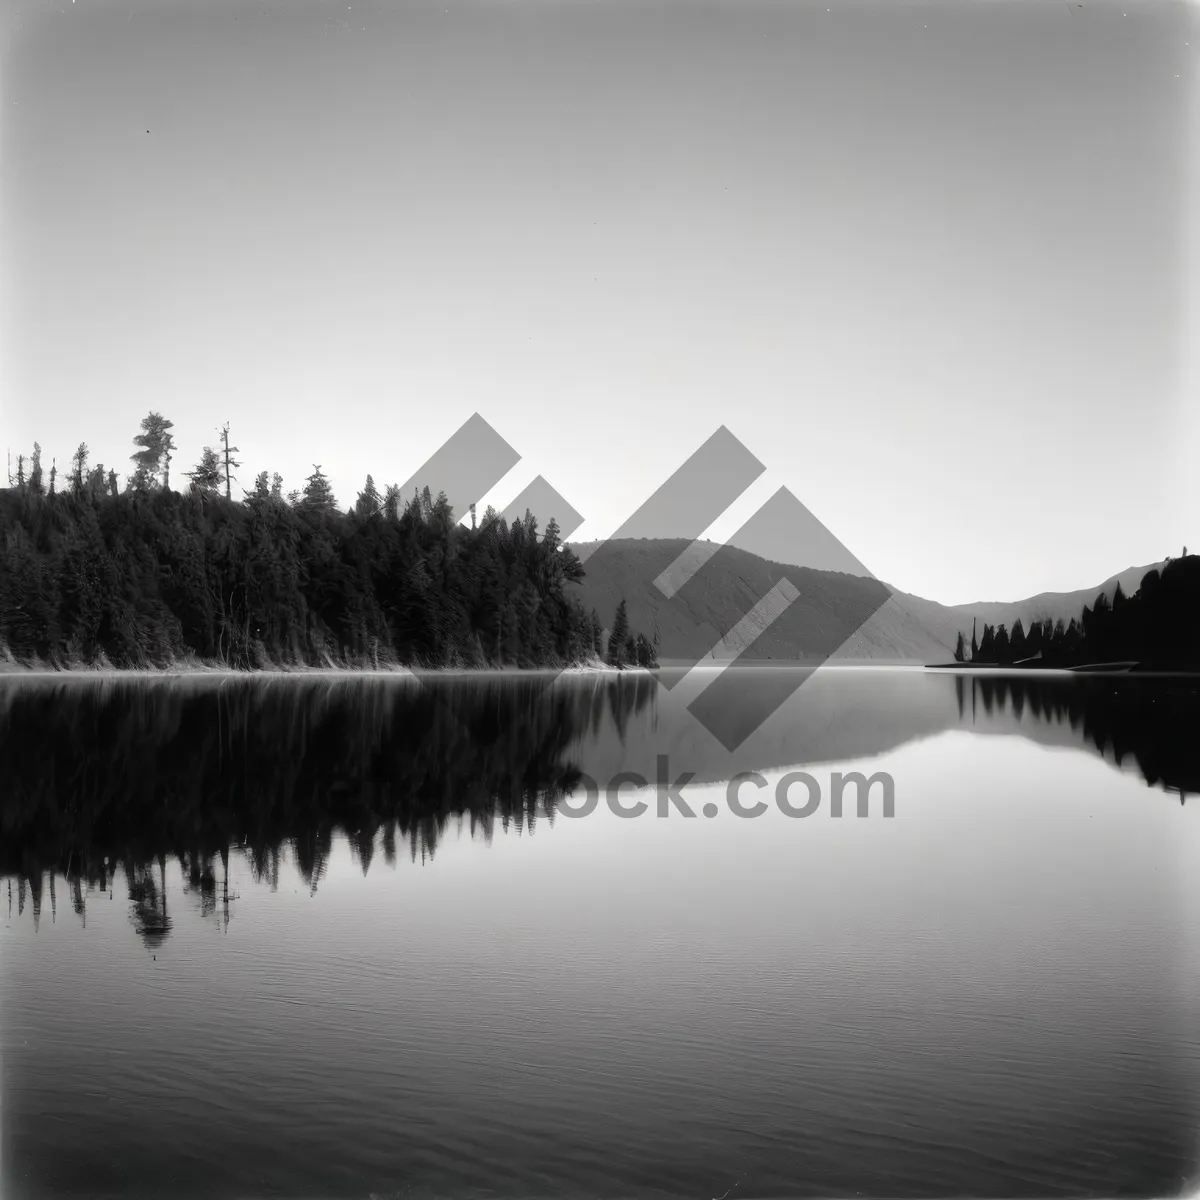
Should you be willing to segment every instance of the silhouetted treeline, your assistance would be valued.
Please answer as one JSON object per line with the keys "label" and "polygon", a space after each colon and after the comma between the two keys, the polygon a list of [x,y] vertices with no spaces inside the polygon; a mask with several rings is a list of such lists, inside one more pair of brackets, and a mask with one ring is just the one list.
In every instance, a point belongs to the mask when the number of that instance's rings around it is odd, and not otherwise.
{"label": "silhouetted treeline", "polygon": [[[1018,618],[1011,632],[1004,626],[985,625],[979,639],[973,633],[969,661],[981,664],[1065,667],[1089,664],[1129,662],[1160,669],[1200,667],[1200,555],[1183,556],[1145,574],[1135,595],[1126,598],[1118,582],[1111,602],[1105,592],[1068,623],[1035,620],[1026,631]],[[956,656],[961,662],[965,656],[964,636],[960,634]]]}
{"label": "silhouetted treeline", "polygon": [[[64,480],[53,465],[47,485],[38,447],[28,470],[21,455],[12,488],[0,490],[0,655],[57,665],[164,666],[190,657],[245,668],[296,665],[540,666],[578,663],[604,657],[600,618],[568,594],[566,584],[582,577],[582,567],[551,521],[541,536],[531,514],[510,524],[489,509],[476,529],[459,525],[444,498],[425,493],[403,501],[394,485],[380,495],[370,476],[350,513],[338,512],[328,481],[317,466],[302,492],[283,496],[281,479],[262,473],[242,502],[230,498],[231,470],[238,464],[225,426],[220,453],[207,446],[184,494],[170,489],[171,423],[154,412],[142,422],[134,471],[123,491],[102,465],[87,469],[87,445],[80,445]],[[610,662],[652,664],[635,635],[625,656],[625,634]]]}
{"label": "silhouetted treeline", "polygon": [[528,829],[540,819],[553,820],[555,800],[576,787],[580,775],[570,756],[571,743],[611,720],[619,735],[628,719],[652,702],[657,684],[650,675],[580,678],[569,688],[551,686],[549,677],[512,675],[469,679],[446,677],[254,678],[73,681],[33,681],[0,689],[0,872],[19,881],[20,895],[40,906],[46,877],[62,876],[74,905],[82,912],[88,887],[109,888],[119,867],[129,887],[139,929],[149,940],[170,928],[162,880],[167,860],[178,860],[186,883],[211,907],[227,875],[230,852],[246,855],[256,880],[277,884],[281,854],[290,853],[308,887],[317,888],[336,833],[345,833],[365,873],[378,846],[389,863],[404,845],[413,857],[432,855],[448,821],[460,817],[487,838],[495,821]]}

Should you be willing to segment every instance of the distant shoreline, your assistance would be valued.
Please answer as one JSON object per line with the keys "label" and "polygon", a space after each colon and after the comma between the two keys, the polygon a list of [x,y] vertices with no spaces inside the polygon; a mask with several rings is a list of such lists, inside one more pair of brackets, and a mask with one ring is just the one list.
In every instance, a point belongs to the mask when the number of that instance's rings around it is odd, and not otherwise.
{"label": "distant shoreline", "polygon": [[970,661],[928,664],[925,669],[940,671],[960,671],[992,674],[1002,672],[1024,673],[1107,674],[1190,676],[1200,675],[1200,667],[1157,665],[1133,661],[1126,661],[1103,663],[1088,663],[1069,666],[1048,664],[1038,662],[1002,664],[996,663],[975,663]]}

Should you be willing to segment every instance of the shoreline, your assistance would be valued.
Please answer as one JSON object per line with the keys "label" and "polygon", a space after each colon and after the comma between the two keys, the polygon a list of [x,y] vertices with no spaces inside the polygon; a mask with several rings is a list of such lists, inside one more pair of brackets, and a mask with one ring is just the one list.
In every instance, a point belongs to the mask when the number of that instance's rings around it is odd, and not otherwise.
{"label": "shoreline", "polygon": [[155,679],[176,678],[266,678],[277,679],[311,677],[377,677],[418,679],[426,676],[529,675],[552,673],[559,675],[602,675],[651,674],[656,668],[630,667],[623,668],[586,664],[563,667],[445,667],[431,668],[387,667],[352,667],[240,668],[199,664],[157,668],[74,667],[60,668],[42,666],[28,667],[18,663],[0,662],[0,678],[61,678],[84,679],[141,678]]}
{"label": "shoreline", "polygon": [[1118,675],[1136,677],[1200,677],[1200,668],[1192,666],[1177,666],[1148,664],[1121,661],[1108,663],[1089,663],[1067,666],[1031,663],[1003,664],[944,663],[928,664],[925,669],[931,671],[962,672],[980,674],[1021,674]]}
{"label": "shoreline", "polygon": [[1122,663],[1081,665],[1077,667],[956,663],[927,663],[905,660],[829,660],[818,664],[773,660],[706,660],[692,665],[685,661],[666,660],[651,668],[633,666],[618,668],[597,662],[567,666],[513,667],[490,667],[320,666],[240,668],[194,662],[165,667],[120,668],[109,666],[74,666],[59,668],[44,665],[28,666],[10,659],[0,661],[0,681],[25,679],[102,680],[135,679],[255,679],[259,680],[364,678],[419,679],[430,677],[491,677],[543,675],[566,676],[605,676],[706,673],[718,674],[728,670],[892,671],[949,672],[982,675],[1117,675],[1137,677],[1200,677],[1200,669],[1184,667],[1156,667]]}
{"label": "shoreline", "polygon": [[301,667],[241,668],[195,663],[166,667],[131,668],[76,666],[59,668],[42,665],[28,666],[12,661],[0,661],[0,682],[6,679],[240,678],[260,679],[374,677],[417,679],[432,676],[517,676],[547,674],[558,676],[604,676],[705,673],[719,674],[727,670],[894,670],[925,671],[926,665],[916,660],[837,660],[816,664],[778,660],[741,660],[734,659],[689,663],[685,660],[666,660],[651,668],[632,666],[617,668],[601,663],[532,667],[438,667],[434,668],[309,666]]}

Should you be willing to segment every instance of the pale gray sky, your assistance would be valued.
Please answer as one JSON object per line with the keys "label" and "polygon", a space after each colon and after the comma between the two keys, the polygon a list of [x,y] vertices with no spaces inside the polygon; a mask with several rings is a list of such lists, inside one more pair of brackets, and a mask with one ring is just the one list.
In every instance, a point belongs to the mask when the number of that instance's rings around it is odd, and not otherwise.
{"label": "pale gray sky", "polygon": [[768,467],[739,516],[784,484],[880,579],[948,603],[1081,587],[1200,539],[1184,454],[1200,430],[1188,404],[1189,208],[1196,25],[1185,5],[955,0],[955,4],[521,2],[422,4],[108,0],[9,1],[3,9],[0,436],[15,454],[36,440],[63,465],[80,440],[123,473],[140,418],[152,407],[174,419],[182,469],[229,419],[248,487],[258,469],[280,470],[291,488],[319,461],[347,505],[369,470],[379,484],[403,480],[476,410],[524,457],[490,497],[501,509],[539,473],[587,518],[578,538],[607,535],[717,426],[725,423]]}

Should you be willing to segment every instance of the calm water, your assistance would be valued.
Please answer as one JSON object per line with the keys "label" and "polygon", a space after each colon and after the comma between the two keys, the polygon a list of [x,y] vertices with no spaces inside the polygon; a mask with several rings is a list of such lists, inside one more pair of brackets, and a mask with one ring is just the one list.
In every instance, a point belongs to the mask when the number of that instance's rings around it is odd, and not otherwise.
{"label": "calm water", "polygon": [[[688,715],[689,682],[668,691],[646,677],[89,681],[0,678],[0,904],[7,905],[0,951],[0,1184],[4,1196],[466,1197],[1165,1196],[1196,1186],[1200,1153],[1200,800],[1200,699],[1195,682],[863,669],[819,671],[737,753],[728,753]],[[620,794],[651,809],[638,819],[618,819],[603,802],[583,820],[554,814],[555,799],[631,771],[653,781],[662,754],[696,816],[655,816],[655,787]],[[893,776],[895,816],[884,818],[877,788],[868,816],[830,816],[830,773],[857,769]],[[804,768],[824,792],[812,817],[788,818],[773,803],[777,780]],[[750,769],[768,784],[743,787],[744,803],[770,802],[755,820],[729,811],[725,780]],[[748,704],[779,675],[746,670],[737,682]]]}

